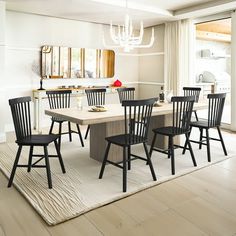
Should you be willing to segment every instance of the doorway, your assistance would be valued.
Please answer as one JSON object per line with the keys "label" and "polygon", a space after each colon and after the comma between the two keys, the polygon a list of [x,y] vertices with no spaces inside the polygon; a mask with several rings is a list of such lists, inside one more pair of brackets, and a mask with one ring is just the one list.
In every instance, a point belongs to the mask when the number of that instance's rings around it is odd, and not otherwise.
{"label": "doorway", "polygon": [[[222,118],[222,122],[225,127],[229,126],[231,123],[231,58],[231,18],[227,18],[225,19],[215,20],[196,24],[196,58],[195,62],[196,80],[196,85],[202,87],[201,95],[201,99],[206,99],[208,93],[227,93],[225,105]],[[203,110],[198,112],[199,118],[207,119],[207,110]]]}

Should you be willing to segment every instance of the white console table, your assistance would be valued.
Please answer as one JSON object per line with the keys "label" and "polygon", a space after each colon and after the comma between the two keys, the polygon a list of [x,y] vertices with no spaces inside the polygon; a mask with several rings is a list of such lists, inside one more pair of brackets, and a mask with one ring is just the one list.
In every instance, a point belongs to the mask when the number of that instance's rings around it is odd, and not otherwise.
{"label": "white console table", "polygon": [[[49,90],[63,90],[61,89],[48,89],[44,90],[32,90],[33,94],[34,110],[34,115],[33,113],[34,119],[34,129],[37,130],[38,133],[42,133],[42,125],[43,109],[42,101],[43,99],[47,99],[46,91]],[[71,96],[85,96],[85,89],[88,89],[86,88],[80,88],[76,89],[72,88],[74,89],[68,89],[72,91]],[[116,93],[116,87],[109,87],[105,89],[107,89],[107,93]],[[95,86],[94,88],[96,88]]]}

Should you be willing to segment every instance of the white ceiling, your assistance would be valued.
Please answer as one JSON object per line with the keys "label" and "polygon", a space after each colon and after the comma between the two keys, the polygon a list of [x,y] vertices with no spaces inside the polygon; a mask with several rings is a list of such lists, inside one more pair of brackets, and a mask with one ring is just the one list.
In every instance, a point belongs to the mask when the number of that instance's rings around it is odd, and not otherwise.
{"label": "white ceiling", "polygon": [[[100,23],[109,24],[111,20],[116,24],[122,23],[125,12],[125,0],[5,0],[7,9],[17,11],[63,18],[79,20]],[[185,14],[200,8],[206,10],[206,6],[210,8],[221,5],[224,1],[226,4],[231,3],[230,7],[236,7],[236,1],[228,0],[151,0],[128,0],[129,13],[132,17],[133,21],[136,22],[143,20],[146,27],[162,23],[164,22],[181,18],[181,14],[174,14],[176,13],[184,11]],[[206,16],[206,11],[203,12]]]}

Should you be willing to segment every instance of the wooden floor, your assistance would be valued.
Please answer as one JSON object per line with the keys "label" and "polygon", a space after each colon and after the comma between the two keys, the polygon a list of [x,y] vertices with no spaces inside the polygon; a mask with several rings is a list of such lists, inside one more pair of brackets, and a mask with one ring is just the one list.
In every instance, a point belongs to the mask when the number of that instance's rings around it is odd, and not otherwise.
{"label": "wooden floor", "polygon": [[[103,235],[133,235],[178,236],[205,235],[218,236],[231,236],[236,235],[236,156],[222,162],[178,178],[108,205],[92,211],[86,214],[53,227],[47,225],[36,212],[18,192],[14,187],[9,189],[6,187],[7,183],[7,179],[0,173],[0,236],[63,236],[86,235],[90,236]],[[236,135],[230,134],[228,145],[236,151],[235,145]]]}

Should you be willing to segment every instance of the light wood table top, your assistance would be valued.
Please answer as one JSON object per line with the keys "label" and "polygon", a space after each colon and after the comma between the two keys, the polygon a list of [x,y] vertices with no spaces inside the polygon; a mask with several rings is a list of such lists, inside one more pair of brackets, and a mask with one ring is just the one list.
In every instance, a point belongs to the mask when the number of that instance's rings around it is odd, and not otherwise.
{"label": "light wood table top", "polygon": [[[82,111],[77,108],[54,109],[51,109],[45,110],[45,114],[51,116],[63,119],[79,124],[83,125],[94,124],[110,122],[114,121],[123,120],[124,118],[124,108],[119,104],[109,104],[104,106],[107,108],[107,111],[101,112],[90,112],[91,107],[83,107]],[[162,106],[154,107],[153,108],[152,116],[157,116],[162,115],[171,114],[173,110],[172,104],[170,103],[164,103],[160,105]],[[206,103],[197,103],[194,105],[194,109],[197,110],[208,108]]]}

